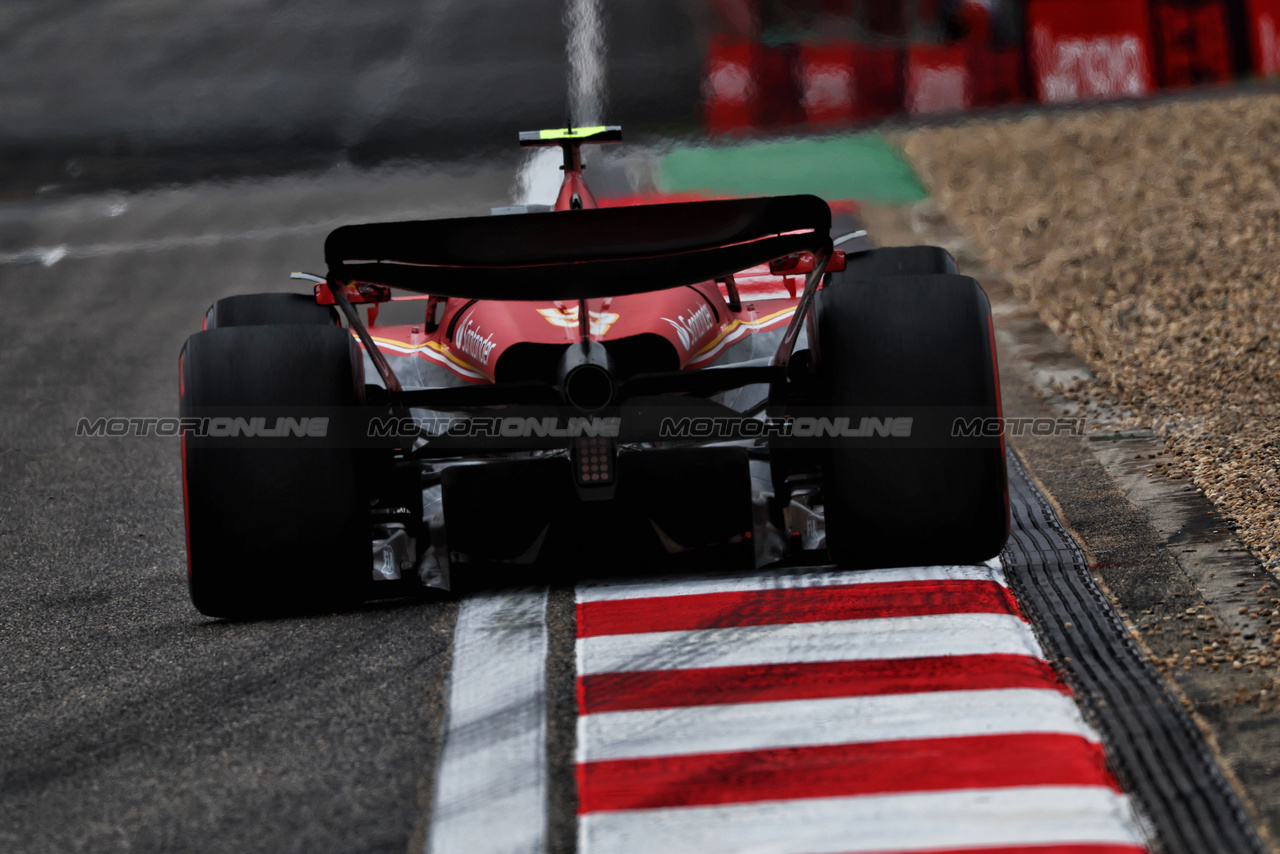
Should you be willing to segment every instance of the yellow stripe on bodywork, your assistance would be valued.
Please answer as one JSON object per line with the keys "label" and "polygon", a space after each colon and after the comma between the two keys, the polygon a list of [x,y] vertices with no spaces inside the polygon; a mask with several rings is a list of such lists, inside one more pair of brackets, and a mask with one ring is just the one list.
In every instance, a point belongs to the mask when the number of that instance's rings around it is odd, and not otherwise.
{"label": "yellow stripe on bodywork", "polygon": [[371,336],[374,341],[394,346],[403,349],[414,350],[421,349],[429,345],[433,342],[426,342],[418,344],[375,336]]}
{"label": "yellow stripe on bodywork", "polygon": [[428,341],[418,344],[414,344],[407,342],[375,336],[371,336],[375,342],[386,344],[405,350],[413,350],[430,349],[440,354],[453,363],[470,371],[480,373],[479,369],[467,362],[459,358],[449,349],[435,341]]}
{"label": "yellow stripe on bodywork", "polygon": [[447,348],[435,341],[428,341],[424,346],[441,354],[455,364],[472,372],[483,375],[481,369],[455,356],[451,349]]}
{"label": "yellow stripe on bodywork", "polygon": [[709,351],[719,344],[726,337],[740,326],[757,327],[764,325],[783,315],[794,313],[796,307],[792,306],[761,318],[749,321],[735,320],[723,328],[720,334],[697,352],[691,356],[689,362]]}

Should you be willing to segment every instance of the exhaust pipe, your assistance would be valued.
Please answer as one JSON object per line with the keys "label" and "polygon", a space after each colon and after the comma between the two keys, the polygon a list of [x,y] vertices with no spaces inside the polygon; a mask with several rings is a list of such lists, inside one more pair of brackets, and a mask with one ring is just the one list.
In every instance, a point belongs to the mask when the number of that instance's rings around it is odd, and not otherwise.
{"label": "exhaust pipe", "polygon": [[597,341],[583,341],[567,347],[560,360],[557,370],[557,382],[566,402],[583,412],[594,412],[607,406],[613,399],[616,387],[613,377],[614,369],[612,358],[603,344]]}

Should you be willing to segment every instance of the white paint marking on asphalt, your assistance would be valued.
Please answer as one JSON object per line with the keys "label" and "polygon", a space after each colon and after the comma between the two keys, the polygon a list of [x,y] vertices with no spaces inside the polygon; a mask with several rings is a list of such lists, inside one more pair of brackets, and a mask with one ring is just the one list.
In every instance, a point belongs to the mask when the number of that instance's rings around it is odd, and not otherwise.
{"label": "white paint marking on asphalt", "polygon": [[461,602],[455,631],[445,731],[426,848],[426,854],[543,854],[546,844],[546,723],[547,589],[539,588],[473,596]]}
{"label": "white paint marking on asphalt", "polygon": [[588,637],[576,640],[578,675],[603,673],[814,662],[911,658],[991,654],[1009,654],[1044,658],[1043,652],[1028,625],[1016,615],[978,613],[850,620]]}
{"label": "white paint marking on asphalt", "polygon": [[730,575],[677,577],[628,581],[586,582],[577,587],[577,601],[584,603],[589,602],[731,592],[741,592],[876,583],[901,583],[956,580],[988,581],[1007,586],[1003,571],[997,562],[983,566],[938,566],[872,570],[852,570],[755,572]]}
{"label": "white paint marking on asphalt", "polygon": [[1143,845],[1128,798],[1112,790],[1099,787],[1046,786],[759,802],[729,805],[589,813],[579,818],[579,852],[694,854],[847,854],[854,852],[921,851],[953,848],[959,839],[967,847],[1091,844]]}
{"label": "white paint marking on asphalt", "polygon": [[578,762],[905,740],[1035,733],[1073,734],[1092,742],[1099,741],[1070,698],[1052,689],[998,689],[797,700],[594,713],[578,718]]}
{"label": "white paint marking on asphalt", "polygon": [[[178,249],[217,246],[224,243],[239,241],[261,241],[326,232],[349,223],[349,219],[331,220],[302,223],[289,226],[267,227],[230,232],[193,235],[179,235],[127,242],[86,244],[77,246],[62,244],[53,246],[35,247],[15,252],[0,253],[0,265],[38,263],[49,267],[65,259],[94,258],[144,252],[154,252]],[[390,212],[382,216],[385,221],[425,218],[425,209],[419,208]]]}

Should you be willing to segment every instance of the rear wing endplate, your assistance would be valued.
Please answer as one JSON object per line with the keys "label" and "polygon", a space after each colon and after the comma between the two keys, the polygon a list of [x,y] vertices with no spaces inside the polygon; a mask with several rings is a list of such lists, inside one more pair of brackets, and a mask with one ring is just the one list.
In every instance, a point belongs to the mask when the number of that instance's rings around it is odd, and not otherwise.
{"label": "rear wing endplate", "polygon": [[831,212],[826,202],[816,196],[798,195],[498,216],[344,226],[333,231],[325,242],[330,281],[374,283],[440,296],[508,300],[571,300],[627,295],[717,279],[798,251],[830,253]]}

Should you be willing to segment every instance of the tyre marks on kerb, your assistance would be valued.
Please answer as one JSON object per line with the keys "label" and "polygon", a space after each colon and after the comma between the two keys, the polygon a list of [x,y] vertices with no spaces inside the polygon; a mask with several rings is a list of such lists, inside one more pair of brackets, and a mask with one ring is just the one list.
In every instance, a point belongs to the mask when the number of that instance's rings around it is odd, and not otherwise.
{"label": "tyre marks on kerb", "polygon": [[579,734],[591,747],[591,760],[671,756],[877,742],[907,739],[930,739],[1034,733],[1068,734],[1089,740],[1093,737],[1070,700],[1052,688],[986,691],[967,691],[773,702],[742,701],[734,704],[622,711],[584,716]]}
{"label": "tyre marks on kerb", "polygon": [[707,854],[714,851],[837,854],[926,851],[930,854],[1017,852],[1032,854],[1028,845],[1054,845],[1064,838],[1075,840],[1073,847],[1042,848],[1043,854],[1130,854],[1142,851],[1116,830],[1128,821],[1125,798],[1103,787],[1048,787],[976,790],[846,798],[815,798],[665,810],[598,812],[585,819],[580,851],[612,852],[640,851],[670,854]]}
{"label": "tyre marks on kerb", "polygon": [[798,663],[626,673],[601,673],[581,677],[582,713],[772,701],[921,693],[927,691],[984,690],[1004,688],[1042,688],[1057,677],[1047,662],[1022,655],[995,654],[887,660]]}
{"label": "tyre marks on kerb", "polygon": [[546,848],[546,719],[547,589],[541,588],[475,595],[461,601],[455,632],[446,724],[426,848],[427,854],[475,854],[479,852],[523,852],[538,854]]}
{"label": "tyre marks on kerb", "polygon": [[935,567],[865,572],[779,573],[713,578],[581,585],[577,592],[579,849],[582,853],[642,851],[877,852],[965,849],[996,852],[1050,845],[1057,851],[1134,854],[1146,850],[1128,802],[1107,770],[1101,744],[1051,670],[994,564],[981,567]]}
{"label": "tyre marks on kerb", "polygon": [[1002,587],[1006,587],[1002,569],[994,566],[939,566],[868,570],[802,569],[785,572],[764,572],[731,576],[671,576],[614,584],[586,583],[578,588],[578,602],[599,602],[705,594],[776,590],[796,590],[844,585],[871,584],[890,582],[904,583],[915,581],[995,581]]}
{"label": "tyre marks on kerb", "polygon": [[943,616],[727,628],[707,631],[664,632],[600,637],[579,645],[579,674],[643,672],[692,668],[752,666],[760,664],[905,659],[962,654],[1008,653],[1038,656],[1038,647],[1020,619],[1013,615],[957,614]]}

